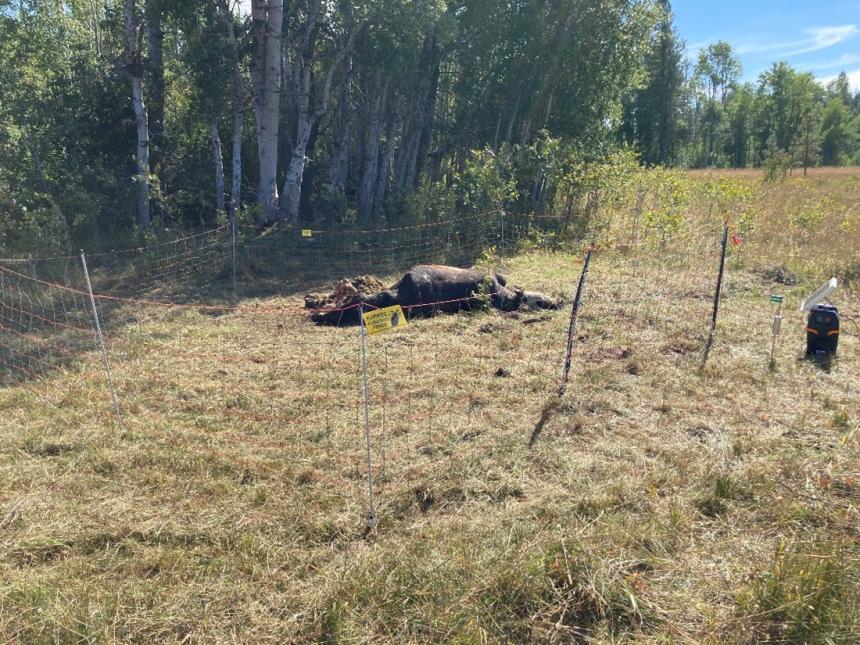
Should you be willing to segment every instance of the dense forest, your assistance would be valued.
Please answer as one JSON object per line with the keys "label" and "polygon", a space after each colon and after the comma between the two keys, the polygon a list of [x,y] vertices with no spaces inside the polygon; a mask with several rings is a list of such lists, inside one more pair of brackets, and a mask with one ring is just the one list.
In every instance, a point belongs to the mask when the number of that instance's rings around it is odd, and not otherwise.
{"label": "dense forest", "polygon": [[764,166],[771,178],[812,166],[860,164],[860,94],[853,94],[845,74],[825,85],[779,61],[752,83],[741,83],[741,65],[728,42],[712,43],[690,62],[674,26],[669,0],[363,0],[253,0],[245,10],[232,0],[0,0],[0,246],[7,254],[84,245],[97,248],[169,230],[208,227],[233,214],[243,223],[378,227],[503,207],[526,212],[571,209],[587,199],[592,164],[615,158],[683,168]]}

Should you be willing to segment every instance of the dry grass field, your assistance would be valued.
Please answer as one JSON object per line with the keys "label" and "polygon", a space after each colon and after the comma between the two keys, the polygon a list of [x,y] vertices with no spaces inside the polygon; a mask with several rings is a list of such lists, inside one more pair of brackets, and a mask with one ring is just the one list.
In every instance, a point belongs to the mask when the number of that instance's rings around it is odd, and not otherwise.
{"label": "dry grass field", "polygon": [[[357,328],[316,328],[297,312],[303,292],[299,287],[272,297],[247,299],[231,311],[129,305],[115,314],[125,322],[111,327],[110,350],[124,422],[117,429],[97,354],[37,379],[0,389],[0,638],[5,642],[322,642],[331,643],[506,642],[851,643],[860,641],[860,223],[860,174],[818,172],[773,186],[742,175],[756,193],[744,223],[745,243],[731,251],[716,340],[706,367],[701,368],[715,278],[718,222],[706,222],[706,237],[599,250],[593,260],[574,346],[571,381],[563,398],[556,397],[570,310],[511,314],[481,311],[414,320],[404,331],[368,338],[372,454],[378,525],[366,531],[364,425]],[[832,299],[846,317],[837,360],[827,367],[802,360],[805,335],[799,301],[832,273],[844,280]],[[531,247],[496,261],[516,284],[570,297],[581,267],[581,255]],[[786,295],[784,328],[770,366],[771,293]]]}

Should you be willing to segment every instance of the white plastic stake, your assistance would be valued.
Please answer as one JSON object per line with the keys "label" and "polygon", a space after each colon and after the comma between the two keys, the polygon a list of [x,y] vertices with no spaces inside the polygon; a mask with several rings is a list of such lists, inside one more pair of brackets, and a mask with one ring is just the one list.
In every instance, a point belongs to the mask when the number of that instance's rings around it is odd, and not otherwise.
{"label": "white plastic stake", "polygon": [[781,299],[778,305],[778,309],[776,315],[774,315],[772,329],[773,333],[771,350],[770,355],[770,363],[773,367],[774,363],[775,345],[779,334],[780,334],[782,318],[781,314],[782,304]]}
{"label": "white plastic stake", "polygon": [[99,314],[93,292],[84,251],[81,249],[81,259],[89,297],[91,303],[96,334],[99,343],[108,384],[118,424],[120,430],[122,430],[122,419],[120,409],[113,382],[111,368],[107,349],[101,327]]}
{"label": "white plastic stake", "polygon": [[363,393],[364,403],[365,425],[366,456],[367,472],[368,501],[367,528],[371,529],[375,526],[377,519],[373,495],[373,488],[370,427],[369,410],[369,398],[367,364],[366,345],[366,339],[367,333],[364,321],[364,307],[362,303],[359,307],[361,364],[363,376]]}

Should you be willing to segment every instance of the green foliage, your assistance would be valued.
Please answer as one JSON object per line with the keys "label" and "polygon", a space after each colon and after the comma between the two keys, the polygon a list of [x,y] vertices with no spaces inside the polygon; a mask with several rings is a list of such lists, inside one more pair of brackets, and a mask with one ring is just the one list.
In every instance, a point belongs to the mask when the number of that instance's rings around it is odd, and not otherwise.
{"label": "green foliage", "polygon": [[791,158],[790,154],[777,146],[774,138],[770,138],[767,154],[764,160],[764,181],[767,183],[774,183],[784,181],[791,165]]}
{"label": "green foliage", "polygon": [[656,206],[644,212],[642,216],[644,228],[657,234],[660,239],[664,240],[679,231],[685,220],[686,210],[691,200],[691,191],[692,187],[686,175],[679,171],[659,169],[653,169],[643,184]]}
{"label": "green foliage", "polygon": [[[860,129],[856,128],[860,105],[851,96],[847,78],[844,74],[826,89],[809,73],[800,73],[784,62],[777,63],[760,75],[756,85],[739,83],[740,66],[730,46],[723,41],[712,44],[701,52],[693,75],[682,89],[679,113],[669,103],[645,112],[651,122],[672,117],[677,119],[678,161],[683,165],[695,167],[733,167],[764,166],[769,180],[777,180],[792,167],[808,168],[818,165],[844,165],[853,159],[860,144]],[[637,122],[634,110],[621,130],[628,141]],[[636,136],[641,147],[644,135]]]}
{"label": "green foliage", "polygon": [[456,174],[453,187],[458,206],[465,212],[475,213],[501,209],[507,201],[515,199],[517,195],[511,164],[506,155],[498,154],[488,149],[471,151],[462,172]]}
{"label": "green foliage", "polygon": [[[565,216],[582,236],[610,230],[613,216],[644,195],[644,223],[662,236],[672,233],[685,207],[676,187],[647,184],[662,181],[637,170],[639,163],[690,166],[764,166],[767,180],[779,181],[791,168],[860,163],[860,104],[844,74],[825,87],[781,62],[763,73],[756,84],[739,84],[740,67],[734,51],[725,41],[708,45],[685,80],[682,49],[668,0],[562,0],[558,2],[364,0],[356,3],[329,3],[308,33],[309,4],[293,2],[284,16],[284,56],[278,180],[282,182],[295,140],[299,98],[295,93],[298,56],[310,67],[308,110],[326,109],[315,124],[306,149],[300,221],[335,226],[353,223],[366,170],[382,171],[372,201],[374,222],[405,224],[505,208],[514,213],[551,211]],[[127,73],[123,66],[123,3],[74,1],[4,3],[0,20],[0,243],[6,253],[46,253],[80,246],[102,248],[139,239],[135,221],[136,131]],[[234,106],[244,111],[241,136],[243,205],[251,204],[258,171],[251,65],[256,47],[251,21],[225,11],[231,4],[208,0],[138,2],[144,71],[144,102],[150,106],[152,214],[157,231],[207,228],[218,221],[213,136],[218,142],[228,185],[233,154]],[[156,25],[163,34],[163,97],[147,35]],[[366,159],[368,123],[381,123],[377,159]],[[713,206],[727,211],[744,200],[717,192]],[[355,37],[350,52],[340,51],[349,33]],[[331,93],[327,106],[322,99],[330,71]],[[235,106],[234,89],[246,88]]]}
{"label": "green foliage", "polygon": [[848,162],[857,145],[860,132],[855,132],[852,126],[852,115],[847,104],[841,96],[837,95],[829,99],[823,109],[821,117],[821,148],[822,160],[825,165],[839,166]]}
{"label": "green foliage", "polygon": [[792,224],[797,227],[808,231],[817,230],[821,225],[825,217],[829,207],[827,199],[816,202],[809,201],[802,204],[792,219]]}
{"label": "green foliage", "polygon": [[391,207],[395,207],[399,203],[403,205],[395,209],[402,219],[399,220],[389,216],[389,221],[396,222],[400,221],[407,222],[423,223],[450,219],[452,214],[456,212],[457,208],[456,199],[454,191],[447,189],[442,183],[429,183],[421,186],[417,191],[406,195],[395,193],[390,200]]}
{"label": "green foliage", "polygon": [[645,164],[668,164],[675,161],[679,139],[679,124],[682,104],[684,97],[682,90],[684,78],[682,63],[684,56],[684,47],[673,26],[671,9],[667,0],[658,3],[659,20],[651,37],[644,64],[645,80],[625,102],[623,119],[620,125],[620,134],[626,143],[635,146]]}
{"label": "green foliage", "polygon": [[742,68],[740,62],[734,53],[730,44],[725,41],[716,41],[700,52],[695,71],[696,75],[706,85],[710,101],[716,101],[718,97],[723,104],[730,88],[736,82],[740,76]]}
{"label": "green foliage", "polygon": [[805,548],[780,541],[770,567],[754,579],[748,587],[737,595],[736,601],[745,620],[749,620],[756,635],[762,639],[801,643],[838,642],[841,634],[849,634],[855,626],[855,620],[860,607],[856,551],[850,544],[832,543],[812,544]]}

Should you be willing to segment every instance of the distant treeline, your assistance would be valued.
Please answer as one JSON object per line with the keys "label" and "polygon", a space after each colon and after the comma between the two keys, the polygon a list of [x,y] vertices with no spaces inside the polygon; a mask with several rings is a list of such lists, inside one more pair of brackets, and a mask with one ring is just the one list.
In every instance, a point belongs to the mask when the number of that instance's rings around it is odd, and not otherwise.
{"label": "distant treeline", "polygon": [[126,238],[163,234],[164,229],[207,227],[232,213],[263,226],[275,222],[374,227],[505,208],[522,212],[561,209],[576,215],[595,208],[595,166],[621,168],[613,159],[635,153],[642,164],[684,167],[766,166],[773,177],[795,167],[860,163],[860,95],[852,95],[844,73],[826,87],[783,63],[776,64],[754,84],[740,84],[741,66],[728,44],[718,41],[703,51],[695,64],[687,64],[667,0],[360,0],[251,0],[248,14],[233,0],[0,0],[0,250],[12,254],[52,248],[104,247]]}

